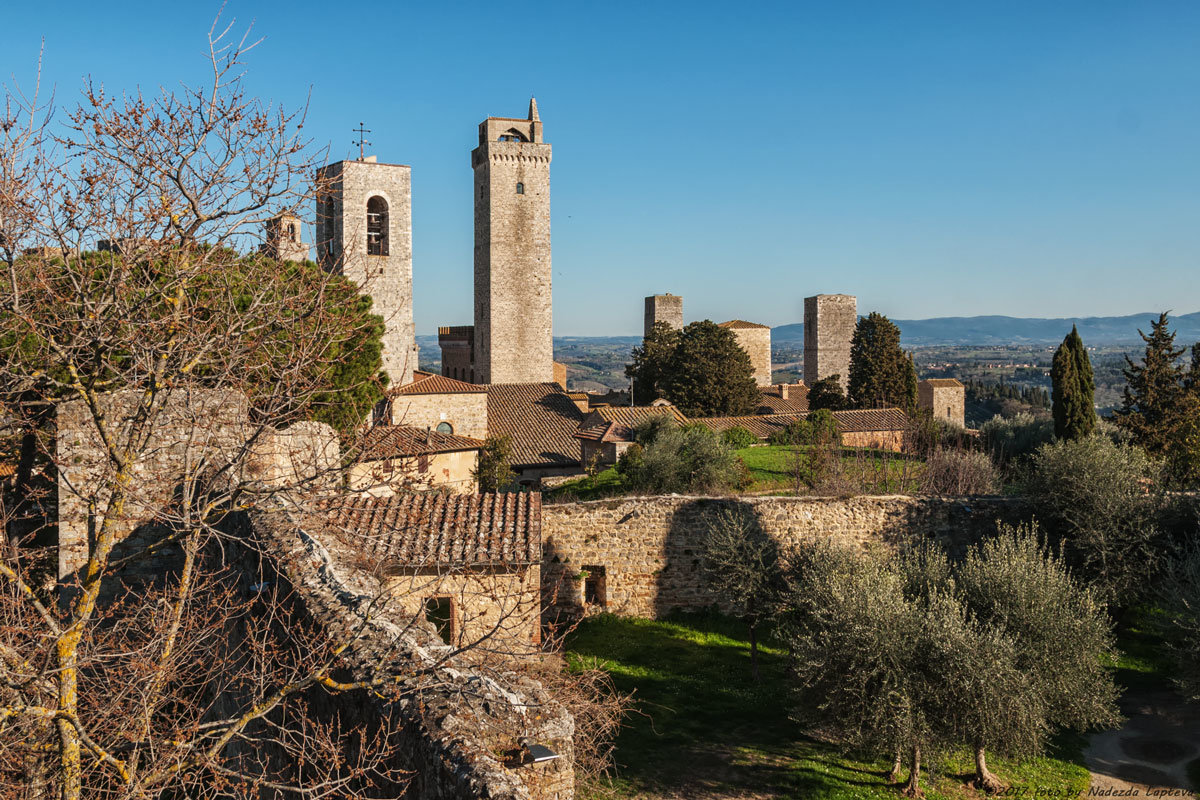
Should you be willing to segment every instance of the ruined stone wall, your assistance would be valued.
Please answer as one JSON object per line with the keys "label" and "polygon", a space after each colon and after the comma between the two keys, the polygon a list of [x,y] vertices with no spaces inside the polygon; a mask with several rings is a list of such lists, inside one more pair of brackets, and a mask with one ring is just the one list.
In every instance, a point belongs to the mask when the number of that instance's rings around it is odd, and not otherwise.
{"label": "ruined stone wall", "polygon": [[702,541],[710,516],[722,508],[741,507],[752,511],[764,530],[784,547],[809,537],[828,538],[853,547],[889,546],[918,537],[940,541],[959,553],[973,540],[994,530],[997,518],[1015,521],[1029,518],[1023,502],[1007,498],[923,498],[904,496],[837,498],[706,498],[670,496],[629,498],[543,506],[543,595],[545,604],[573,613],[583,609],[584,571],[588,567],[603,567],[607,611],[623,615],[656,618],[678,609],[700,609],[722,601],[708,592],[702,566]]}
{"label": "ruined stone wall", "polygon": [[644,299],[644,336],[648,336],[656,323],[662,322],[677,330],[682,329],[683,325],[683,297],[669,294],[649,296]]}
{"label": "ruined stone wall", "polygon": [[408,395],[396,395],[391,400],[391,424],[435,429],[440,422],[448,422],[456,435],[484,440],[487,435],[487,392],[472,392]]}
{"label": "ruined stone wall", "polygon": [[535,141],[496,141],[494,126],[485,125],[487,137],[473,152],[475,219],[475,381],[480,384],[554,382],[552,335],[550,203],[550,178],[551,146],[541,141],[540,130]]}
{"label": "ruined stone wall", "polygon": [[804,383],[811,386],[817,381],[834,374],[838,374],[844,391],[848,386],[851,341],[857,322],[856,297],[848,295],[821,295],[805,298],[804,337]]}

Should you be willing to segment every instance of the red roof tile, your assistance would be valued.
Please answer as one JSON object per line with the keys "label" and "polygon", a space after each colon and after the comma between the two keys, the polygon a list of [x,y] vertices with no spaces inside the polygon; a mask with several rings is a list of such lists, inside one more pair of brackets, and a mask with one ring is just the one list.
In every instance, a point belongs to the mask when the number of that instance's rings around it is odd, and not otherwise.
{"label": "red roof tile", "polygon": [[388,396],[407,395],[463,393],[468,392],[477,393],[486,391],[484,386],[468,383],[444,376],[421,371],[414,371],[414,381],[402,386],[391,388],[387,391]]}
{"label": "red roof tile", "polygon": [[760,324],[738,319],[734,319],[723,323],[719,323],[719,327],[724,328],[757,329],[769,329],[770,326]]}
{"label": "red roof tile", "polygon": [[541,494],[536,492],[462,495],[431,492],[418,492],[384,497],[349,495],[326,501],[318,513],[335,534],[352,537],[355,545],[367,555],[394,566],[407,567],[525,565],[537,563],[541,558]]}
{"label": "red roof tile", "polygon": [[757,410],[758,414],[804,414],[809,411],[808,398],[809,388],[802,384],[788,386],[788,398],[784,399],[777,387],[769,387],[761,389],[761,402]]}
{"label": "red roof tile", "polygon": [[359,461],[369,461],[390,458],[480,449],[484,446],[483,442],[476,439],[405,425],[379,425],[369,429],[365,434],[361,443]]}
{"label": "red roof tile", "polygon": [[487,391],[488,430],[490,436],[508,435],[514,445],[512,462],[515,467],[538,466],[574,466],[579,464],[579,446],[573,435],[585,416],[558,383],[493,384],[480,387]]}

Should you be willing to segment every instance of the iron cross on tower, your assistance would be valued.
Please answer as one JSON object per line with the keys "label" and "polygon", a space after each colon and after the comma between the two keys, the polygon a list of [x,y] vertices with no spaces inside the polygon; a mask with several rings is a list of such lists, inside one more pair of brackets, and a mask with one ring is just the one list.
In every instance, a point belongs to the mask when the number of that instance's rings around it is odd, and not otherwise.
{"label": "iron cross on tower", "polygon": [[358,129],[351,129],[358,134],[358,139],[354,143],[358,145],[360,153],[359,161],[362,161],[364,157],[364,145],[372,144],[371,142],[365,139],[365,133],[371,132],[370,129],[365,129],[364,123],[360,121],[360,125]]}

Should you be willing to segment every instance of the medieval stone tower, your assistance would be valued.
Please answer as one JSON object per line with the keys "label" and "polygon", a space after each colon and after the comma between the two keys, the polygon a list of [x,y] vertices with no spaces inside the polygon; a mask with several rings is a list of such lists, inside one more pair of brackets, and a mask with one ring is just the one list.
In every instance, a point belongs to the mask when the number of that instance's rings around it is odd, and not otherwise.
{"label": "medieval stone tower", "polygon": [[804,382],[810,387],[817,381],[834,374],[838,374],[844,391],[848,386],[851,341],[857,322],[856,297],[849,295],[819,295],[804,299]]}
{"label": "medieval stone tower", "polygon": [[474,175],[475,236],[474,383],[518,383],[554,381],[552,333],[550,206],[550,177],[551,145],[544,142],[536,101],[531,99],[527,119],[488,118],[479,125],[479,146],[470,154]]}
{"label": "medieval stone tower", "polygon": [[393,387],[410,383],[417,364],[412,295],[411,173],[410,166],[378,163],[373,155],[360,160],[347,160],[325,166],[316,171],[320,192],[317,198],[317,249],[319,263],[327,270],[339,272],[352,280],[373,299],[372,311],[384,318],[383,366]]}
{"label": "medieval stone tower", "polygon": [[649,296],[645,298],[644,320],[644,336],[648,336],[657,322],[665,323],[678,330],[683,328],[683,297],[668,293],[666,294]]}
{"label": "medieval stone tower", "polygon": [[267,220],[265,225],[266,241],[259,251],[281,261],[307,261],[310,246],[302,241],[300,217],[289,213],[281,213]]}

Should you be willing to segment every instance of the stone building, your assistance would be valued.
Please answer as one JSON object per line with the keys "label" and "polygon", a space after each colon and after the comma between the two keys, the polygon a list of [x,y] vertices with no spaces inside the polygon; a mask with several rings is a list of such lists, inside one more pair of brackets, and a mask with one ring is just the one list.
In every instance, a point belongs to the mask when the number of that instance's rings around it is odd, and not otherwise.
{"label": "stone building", "polygon": [[857,322],[856,297],[849,295],[838,294],[834,295],[819,295],[804,299],[804,382],[810,387],[817,381],[835,374],[839,375],[843,390],[848,388],[851,342]]}
{"label": "stone building", "polygon": [[375,425],[365,432],[358,457],[349,467],[348,486],[351,491],[378,496],[388,496],[399,491],[436,489],[458,493],[474,492],[476,484],[473,472],[477,464],[478,455],[485,443],[481,440],[430,429],[404,425]]}
{"label": "stone building", "polygon": [[413,316],[412,279],[411,170],[409,166],[379,163],[373,155],[360,160],[340,161],[318,169],[317,178],[322,192],[317,198],[317,251],[319,263],[327,270],[338,271],[355,282],[362,292],[373,297],[373,311],[384,318],[383,367],[393,386],[410,383],[418,362]]}
{"label": "stone building", "polygon": [[474,177],[475,231],[474,260],[475,277],[474,380],[480,384],[553,382],[550,202],[550,180],[551,144],[545,142],[536,102],[531,99],[527,119],[488,118],[479,125],[479,146],[470,154]]}
{"label": "stone building", "polygon": [[929,379],[918,382],[918,408],[929,410],[935,418],[944,420],[960,427],[965,427],[965,386],[956,379]]}
{"label": "stone building", "polygon": [[486,385],[488,432],[490,436],[508,436],[513,446],[511,466],[517,476],[517,484],[524,486],[537,486],[543,477],[578,474],[582,471],[578,441],[573,437],[585,415],[575,400],[556,382]]}
{"label": "stone building", "polygon": [[293,214],[281,213],[268,220],[265,225],[265,242],[260,248],[260,252],[282,261],[292,261],[299,262],[307,260],[309,256],[309,245],[302,241],[300,218]]}
{"label": "stone building", "polygon": [[668,293],[666,294],[649,296],[645,298],[644,321],[644,336],[648,336],[653,329],[655,324],[661,322],[667,324],[674,329],[679,330],[683,328],[683,297]]}
{"label": "stone building", "polygon": [[771,329],[765,325],[735,319],[720,324],[720,327],[731,330],[737,338],[739,345],[748,353],[753,369],[753,376],[756,384],[761,387],[772,385]]}
{"label": "stone building", "polygon": [[381,413],[377,414],[376,424],[401,425],[432,430],[437,433],[484,439],[489,434],[487,394],[484,387],[418,370],[412,382],[389,389]]}
{"label": "stone building", "polygon": [[649,406],[602,406],[590,411],[573,435],[579,441],[581,463],[586,467],[604,467],[614,465],[623,453],[634,443],[633,428],[641,422],[653,416],[666,415],[679,425],[686,424],[688,420],[674,405],[666,403]]}

